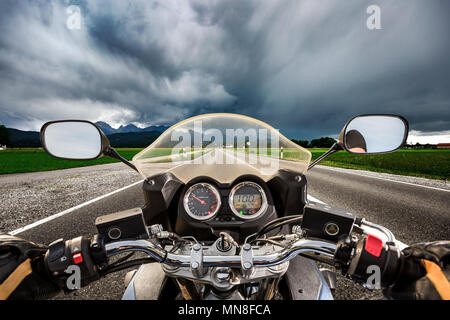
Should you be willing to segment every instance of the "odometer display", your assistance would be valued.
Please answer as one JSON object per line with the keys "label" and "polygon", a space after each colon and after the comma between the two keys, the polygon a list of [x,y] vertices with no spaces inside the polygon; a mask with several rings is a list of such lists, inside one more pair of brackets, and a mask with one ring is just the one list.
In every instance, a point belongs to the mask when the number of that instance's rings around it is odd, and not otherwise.
{"label": "odometer display", "polygon": [[229,204],[234,214],[241,218],[246,219],[252,219],[257,217],[262,214],[266,210],[267,206],[267,201],[265,193],[262,187],[256,183],[252,182],[242,182],[237,185],[232,189],[229,200]]}
{"label": "odometer display", "polygon": [[206,183],[199,183],[190,187],[186,193],[184,197],[184,207],[189,216],[197,220],[207,220],[212,218],[218,213],[221,204],[220,195],[216,188],[210,184]]}

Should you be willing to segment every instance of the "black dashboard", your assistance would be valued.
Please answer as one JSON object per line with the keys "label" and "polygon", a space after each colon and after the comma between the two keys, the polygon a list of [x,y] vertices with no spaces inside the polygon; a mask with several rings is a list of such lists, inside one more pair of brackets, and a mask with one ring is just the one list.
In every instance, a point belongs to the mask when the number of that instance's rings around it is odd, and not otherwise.
{"label": "black dashboard", "polygon": [[265,182],[255,176],[247,175],[241,177],[229,184],[222,184],[208,177],[199,177],[191,181],[185,185],[181,193],[178,206],[178,217],[186,223],[194,227],[199,228],[230,229],[242,227],[244,225],[248,227],[262,223],[276,214],[271,193]]}
{"label": "black dashboard", "polygon": [[244,175],[229,183],[221,183],[207,176],[199,176],[185,184],[170,173],[159,174],[145,180],[143,186],[145,204],[142,208],[146,225],[161,224],[167,230],[173,231],[180,235],[192,235],[201,240],[216,239],[216,234],[221,231],[229,232],[237,239],[258,231],[267,223],[277,217],[302,213],[306,202],[306,177],[288,171],[280,170],[275,177],[266,182],[256,176],[250,175]]}

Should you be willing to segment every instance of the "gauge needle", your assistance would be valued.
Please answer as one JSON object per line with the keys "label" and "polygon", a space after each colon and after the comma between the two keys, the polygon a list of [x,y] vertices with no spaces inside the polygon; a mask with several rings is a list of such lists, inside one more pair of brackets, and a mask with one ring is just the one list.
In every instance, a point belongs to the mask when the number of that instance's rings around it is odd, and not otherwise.
{"label": "gauge needle", "polygon": [[193,194],[193,198],[197,200],[198,200],[203,206],[206,202],[200,199],[194,195]]}

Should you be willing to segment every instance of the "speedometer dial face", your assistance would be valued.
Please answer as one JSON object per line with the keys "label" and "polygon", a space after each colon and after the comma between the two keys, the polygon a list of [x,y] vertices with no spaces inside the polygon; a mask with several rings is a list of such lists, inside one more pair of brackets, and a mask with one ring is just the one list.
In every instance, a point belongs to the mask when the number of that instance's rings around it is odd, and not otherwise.
{"label": "speedometer dial face", "polygon": [[264,213],[268,205],[266,195],[262,187],[256,183],[252,182],[242,182],[235,186],[230,193],[229,202],[230,207],[235,215],[243,219],[253,219],[259,216]]}
{"label": "speedometer dial face", "polygon": [[189,216],[197,220],[206,220],[211,219],[218,213],[221,204],[220,195],[217,189],[210,184],[206,183],[199,183],[190,187],[186,193],[184,197],[184,207]]}

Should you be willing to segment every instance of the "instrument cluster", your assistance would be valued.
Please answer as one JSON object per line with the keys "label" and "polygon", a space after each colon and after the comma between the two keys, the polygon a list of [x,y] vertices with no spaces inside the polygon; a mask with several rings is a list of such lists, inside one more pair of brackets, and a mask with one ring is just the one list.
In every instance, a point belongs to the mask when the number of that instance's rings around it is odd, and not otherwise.
{"label": "instrument cluster", "polygon": [[252,181],[243,181],[229,187],[220,188],[213,183],[207,182],[199,182],[192,185],[185,191],[183,198],[183,207],[188,216],[197,221],[237,221],[254,220],[261,216],[267,211],[268,205],[268,198],[264,189],[259,183]]}

